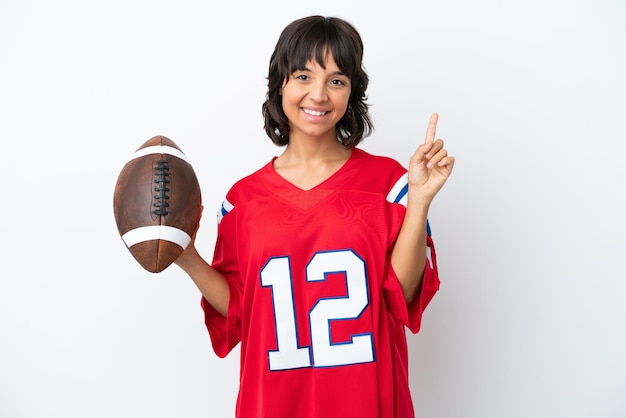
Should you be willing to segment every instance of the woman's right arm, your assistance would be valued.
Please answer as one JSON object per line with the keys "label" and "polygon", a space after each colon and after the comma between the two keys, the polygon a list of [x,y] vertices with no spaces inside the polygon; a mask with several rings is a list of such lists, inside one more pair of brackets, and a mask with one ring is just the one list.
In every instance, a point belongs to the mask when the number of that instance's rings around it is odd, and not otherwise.
{"label": "woman's right arm", "polygon": [[175,262],[179,267],[189,275],[206,300],[211,304],[214,309],[224,316],[227,316],[229,301],[229,288],[225,278],[221,273],[209,265],[199,254],[196,249],[193,240]]}

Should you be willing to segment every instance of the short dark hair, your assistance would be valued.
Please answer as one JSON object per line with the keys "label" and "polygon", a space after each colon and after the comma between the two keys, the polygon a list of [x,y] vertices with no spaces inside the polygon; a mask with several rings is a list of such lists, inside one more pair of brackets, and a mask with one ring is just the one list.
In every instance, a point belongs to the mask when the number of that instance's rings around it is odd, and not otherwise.
{"label": "short dark hair", "polygon": [[373,125],[369,115],[366,92],[369,80],[362,63],[363,55],[363,43],[359,34],[351,24],[342,19],[334,17],[308,16],[294,21],[285,27],[280,36],[270,59],[268,75],[268,88],[265,101],[262,106],[265,130],[267,134],[276,145],[283,146],[289,144],[289,121],[283,110],[280,92],[284,83],[294,71],[305,69],[308,60],[314,59],[320,66],[325,67],[326,53],[330,51],[339,69],[351,79],[351,92],[346,113],[336,126],[337,137],[346,147],[353,148],[373,131]]}

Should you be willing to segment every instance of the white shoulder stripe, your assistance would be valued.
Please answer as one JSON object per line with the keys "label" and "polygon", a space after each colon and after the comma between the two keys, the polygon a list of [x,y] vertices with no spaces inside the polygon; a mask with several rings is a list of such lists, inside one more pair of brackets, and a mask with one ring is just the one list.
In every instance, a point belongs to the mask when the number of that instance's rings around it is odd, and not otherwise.
{"label": "white shoulder stripe", "polygon": [[386,197],[387,201],[393,203],[397,203],[401,204],[406,207],[407,203],[408,183],[408,173],[406,173],[400,177]]}
{"label": "white shoulder stripe", "polygon": [[225,215],[231,211],[234,207],[235,206],[226,199],[225,198],[217,214],[217,223],[219,224]]}
{"label": "white shoulder stripe", "polygon": [[158,147],[158,145],[144,148],[138,150],[132,155],[131,160],[140,157],[147,155],[154,154],[167,154],[172,155],[190,163],[185,154],[178,149],[173,147],[163,145]]}
{"label": "white shoulder stripe", "polygon": [[185,232],[175,227],[160,225],[156,225],[137,228],[129,231],[122,235],[122,238],[128,247],[143,242],[153,240],[166,240],[174,243],[185,249],[191,241],[191,237]]}

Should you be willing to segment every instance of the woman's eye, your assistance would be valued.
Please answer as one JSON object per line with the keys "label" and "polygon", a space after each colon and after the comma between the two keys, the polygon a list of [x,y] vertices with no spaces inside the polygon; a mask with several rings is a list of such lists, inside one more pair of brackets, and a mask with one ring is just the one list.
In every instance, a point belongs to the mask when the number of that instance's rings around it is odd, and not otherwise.
{"label": "woman's eye", "polygon": [[338,79],[336,79],[331,81],[332,84],[338,86],[344,86],[348,84],[343,80],[339,79]]}
{"label": "woman's eye", "polygon": [[308,80],[308,76],[304,74],[299,74],[294,77],[300,80],[304,81]]}

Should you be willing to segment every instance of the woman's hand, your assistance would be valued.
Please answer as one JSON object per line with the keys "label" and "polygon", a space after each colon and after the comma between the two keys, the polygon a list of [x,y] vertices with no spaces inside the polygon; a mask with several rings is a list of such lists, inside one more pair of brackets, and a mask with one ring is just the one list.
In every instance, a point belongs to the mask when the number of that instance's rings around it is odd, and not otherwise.
{"label": "woman's hand", "polygon": [[442,139],[435,139],[438,114],[434,113],[430,118],[424,143],[420,145],[410,159],[409,163],[408,176],[409,188],[418,193],[420,197],[430,202],[444,185],[451,173],[455,162],[454,157],[449,156]]}

